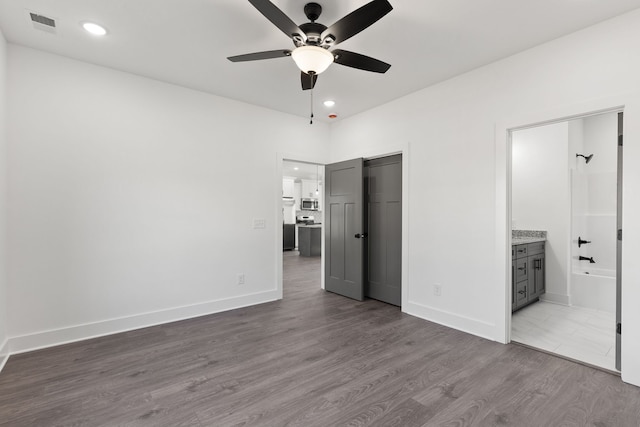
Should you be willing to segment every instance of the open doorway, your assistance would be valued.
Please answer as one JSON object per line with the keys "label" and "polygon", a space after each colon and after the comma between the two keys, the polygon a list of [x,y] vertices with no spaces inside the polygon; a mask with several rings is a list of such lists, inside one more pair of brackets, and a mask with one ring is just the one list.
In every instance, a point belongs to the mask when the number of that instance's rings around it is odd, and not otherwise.
{"label": "open doorway", "polygon": [[512,270],[511,293],[512,297],[511,340],[612,371],[620,370],[620,335],[616,332],[620,314],[620,249],[618,234],[621,224],[622,111],[613,111],[511,131],[511,202]]}
{"label": "open doorway", "polygon": [[323,199],[323,185],[324,165],[285,159],[282,166],[282,209],[283,227],[282,240],[283,294],[284,298],[301,291],[309,290],[309,288],[320,289],[321,285],[322,257],[322,235],[324,204]]}

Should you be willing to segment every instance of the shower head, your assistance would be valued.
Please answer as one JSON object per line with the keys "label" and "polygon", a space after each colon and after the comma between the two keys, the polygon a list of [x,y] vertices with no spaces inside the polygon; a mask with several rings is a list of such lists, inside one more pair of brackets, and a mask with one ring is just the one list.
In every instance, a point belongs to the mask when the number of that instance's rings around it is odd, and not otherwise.
{"label": "shower head", "polygon": [[586,156],[582,154],[576,154],[576,157],[582,157],[586,160],[586,164],[588,164],[590,162],[594,155],[592,154]]}

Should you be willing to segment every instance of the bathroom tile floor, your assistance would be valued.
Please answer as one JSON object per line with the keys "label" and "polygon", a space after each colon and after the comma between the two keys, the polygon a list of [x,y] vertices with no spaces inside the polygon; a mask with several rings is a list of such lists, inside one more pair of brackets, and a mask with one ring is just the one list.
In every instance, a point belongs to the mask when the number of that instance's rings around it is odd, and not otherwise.
{"label": "bathroom tile floor", "polygon": [[613,371],[617,372],[615,368],[615,314],[586,308],[566,306],[540,301],[514,312],[512,318],[511,340],[520,343]]}

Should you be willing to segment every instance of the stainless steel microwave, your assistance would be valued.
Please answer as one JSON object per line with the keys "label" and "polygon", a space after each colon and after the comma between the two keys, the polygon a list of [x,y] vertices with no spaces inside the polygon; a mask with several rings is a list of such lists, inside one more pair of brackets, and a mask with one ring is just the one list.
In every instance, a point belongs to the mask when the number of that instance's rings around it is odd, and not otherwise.
{"label": "stainless steel microwave", "polygon": [[301,200],[301,210],[318,210],[318,201],[317,199],[309,198],[304,198],[302,199]]}

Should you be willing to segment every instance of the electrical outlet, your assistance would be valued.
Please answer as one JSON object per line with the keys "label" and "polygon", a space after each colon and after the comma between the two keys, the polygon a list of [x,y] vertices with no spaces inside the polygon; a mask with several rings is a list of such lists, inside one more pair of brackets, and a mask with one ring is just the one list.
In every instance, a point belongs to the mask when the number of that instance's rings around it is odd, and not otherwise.
{"label": "electrical outlet", "polygon": [[434,295],[437,296],[441,296],[442,290],[442,288],[440,284],[434,284],[433,291]]}
{"label": "electrical outlet", "polygon": [[245,276],[243,272],[242,274],[238,274],[237,279],[237,283],[238,285],[242,285],[245,284]]}

